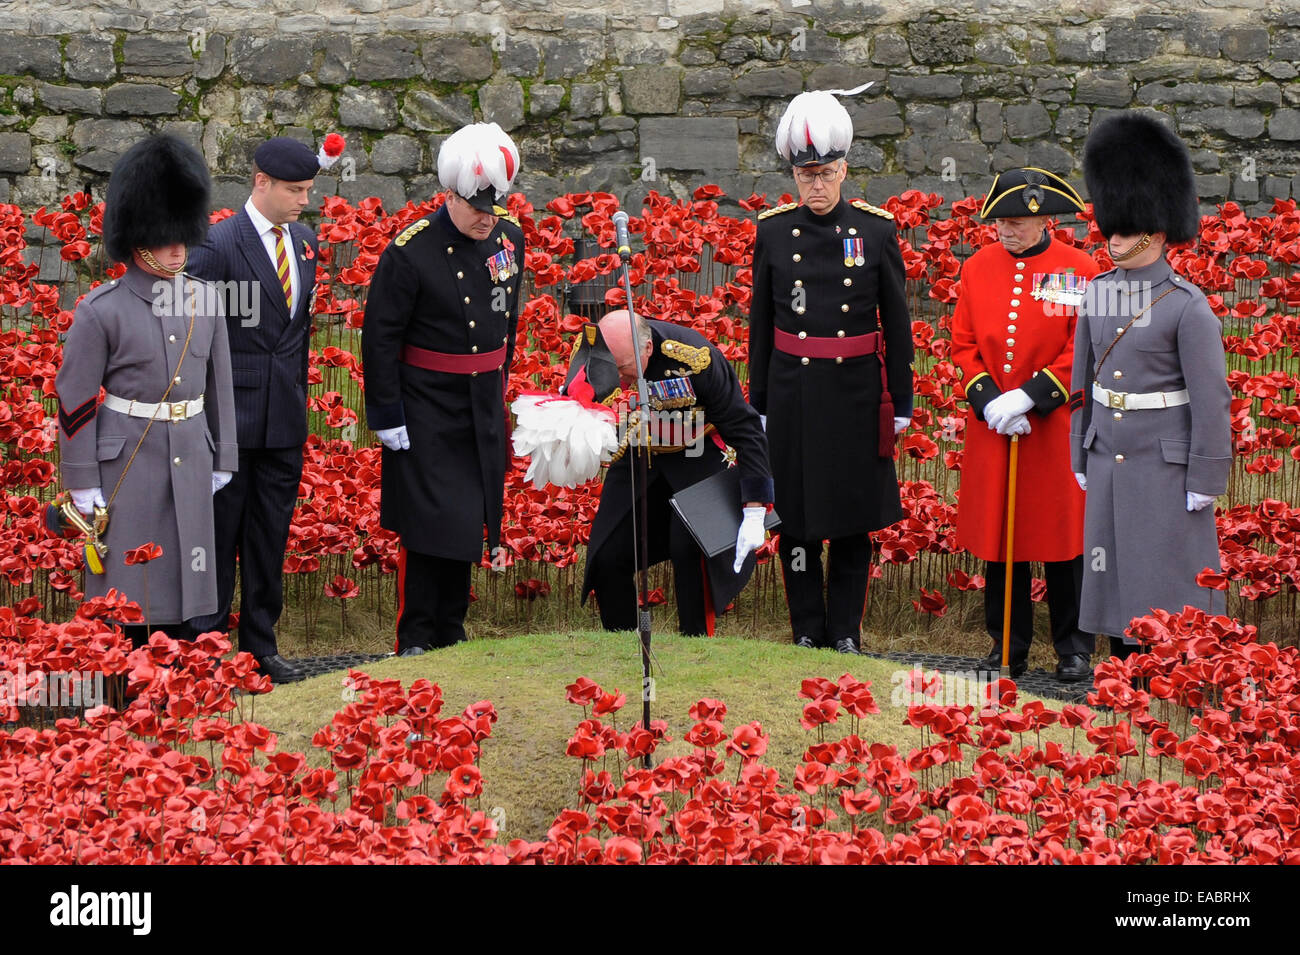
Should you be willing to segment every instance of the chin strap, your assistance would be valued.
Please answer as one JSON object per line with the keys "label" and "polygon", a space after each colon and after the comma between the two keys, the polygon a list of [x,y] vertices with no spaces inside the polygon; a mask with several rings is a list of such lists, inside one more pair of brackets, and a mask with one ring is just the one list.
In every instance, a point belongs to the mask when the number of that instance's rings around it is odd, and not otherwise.
{"label": "chin strap", "polygon": [[179,267],[175,269],[171,269],[164,266],[153,256],[150,250],[143,248],[139,248],[135,250],[146,265],[160,273],[170,276],[175,276],[182,273],[188,261],[188,249],[187,251],[186,258]]}
{"label": "chin strap", "polygon": [[1152,241],[1152,237],[1150,233],[1144,233],[1140,239],[1128,250],[1121,254],[1116,254],[1111,248],[1108,240],[1108,250],[1113,261],[1117,263],[1127,260],[1144,252],[1150,245]]}

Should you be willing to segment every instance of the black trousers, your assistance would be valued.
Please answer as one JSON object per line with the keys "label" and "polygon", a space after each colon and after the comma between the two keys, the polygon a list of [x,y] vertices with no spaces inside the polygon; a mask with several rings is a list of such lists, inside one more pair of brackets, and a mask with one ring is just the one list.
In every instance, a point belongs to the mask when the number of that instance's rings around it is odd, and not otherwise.
{"label": "black trousers", "polygon": [[148,643],[149,636],[154,632],[159,631],[163,632],[169,637],[177,641],[187,640],[191,641],[201,633],[208,630],[196,630],[188,623],[161,625],[122,625],[123,632],[131,641],[133,649],[142,647]]}
{"label": "black trousers", "polygon": [[397,621],[397,653],[413,646],[428,649],[448,646],[467,639],[463,624],[469,606],[472,564],[416,552],[401,547],[399,551],[399,603]]}
{"label": "black trousers", "polygon": [[818,647],[832,646],[841,639],[850,638],[858,646],[868,587],[872,547],[869,533],[830,539],[824,595],[823,599],[822,540],[804,541],[782,534],[778,543],[792,629],[794,637],[809,636]]}
{"label": "black trousers", "polygon": [[259,658],[277,653],[275,627],[283,608],[282,567],[302,471],[302,447],[240,450],[239,467],[231,482],[213,497],[214,508],[218,610],[213,615],[189,621],[200,633],[210,630],[226,631],[233,599],[237,554],[241,591],[237,648]]}
{"label": "black trousers", "polygon": [[[1051,636],[1058,658],[1073,654],[1092,654],[1096,638],[1077,629],[1083,565],[1081,556],[1072,560],[1044,563]],[[1026,660],[1033,637],[1033,604],[1031,598],[1031,562],[1014,562],[1012,578],[1010,661]],[[996,652],[1001,652],[1004,605],[1005,562],[985,562],[985,628],[994,642]]]}
{"label": "black trousers", "polygon": [[[687,529],[668,502],[672,492],[667,480],[652,472],[648,490],[649,559],[651,566],[669,558],[672,562],[678,614],[678,631],[684,635],[702,635],[706,633],[703,556]],[[630,510],[594,555],[589,553],[588,560],[592,562],[592,583],[599,609],[602,625],[607,631],[637,630],[637,554],[634,550],[633,533],[633,516]]]}

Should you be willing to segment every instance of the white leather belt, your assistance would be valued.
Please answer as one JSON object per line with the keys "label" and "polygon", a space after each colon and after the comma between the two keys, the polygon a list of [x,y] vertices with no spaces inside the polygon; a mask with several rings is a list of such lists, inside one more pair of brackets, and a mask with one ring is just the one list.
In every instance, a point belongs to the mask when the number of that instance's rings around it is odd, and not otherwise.
{"label": "white leather belt", "polygon": [[160,420],[173,422],[185,420],[201,412],[204,406],[204,395],[188,401],[151,403],[129,400],[107,393],[103,405],[111,410],[134,417]]}
{"label": "white leather belt", "polygon": [[1109,408],[1121,410],[1141,410],[1174,407],[1189,404],[1189,392],[1185,389],[1171,392],[1129,393],[1111,391],[1094,382],[1092,388],[1092,395],[1094,400]]}

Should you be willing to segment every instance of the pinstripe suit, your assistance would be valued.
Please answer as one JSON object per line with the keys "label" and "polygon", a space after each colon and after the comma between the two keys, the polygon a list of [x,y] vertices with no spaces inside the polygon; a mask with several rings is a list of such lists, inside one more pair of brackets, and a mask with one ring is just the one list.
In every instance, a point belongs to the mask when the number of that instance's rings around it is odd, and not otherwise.
{"label": "pinstripe suit", "polygon": [[240,465],[235,479],[215,496],[218,590],[218,614],[194,622],[204,628],[225,630],[233,597],[236,551],[240,560],[241,597],[238,647],[259,657],[277,653],[274,629],[282,608],[282,564],[302,469],[302,447],[307,438],[306,397],[311,310],[319,250],[316,236],[304,224],[288,223],[285,245],[289,266],[299,271],[292,317],[276,269],[248,212],[242,210],[210,229],[206,243],[191,253],[190,271],[208,280],[235,283],[227,287],[227,329],[230,347]]}

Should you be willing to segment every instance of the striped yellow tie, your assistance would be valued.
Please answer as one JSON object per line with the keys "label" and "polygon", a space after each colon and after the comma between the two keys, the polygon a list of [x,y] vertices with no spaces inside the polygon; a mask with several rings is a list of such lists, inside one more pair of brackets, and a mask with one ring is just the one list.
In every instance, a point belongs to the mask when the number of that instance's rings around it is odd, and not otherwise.
{"label": "striped yellow tie", "polygon": [[289,261],[283,239],[283,229],[278,226],[273,226],[271,230],[275,237],[275,253],[277,273],[282,284],[287,306],[292,310],[292,286]]}

